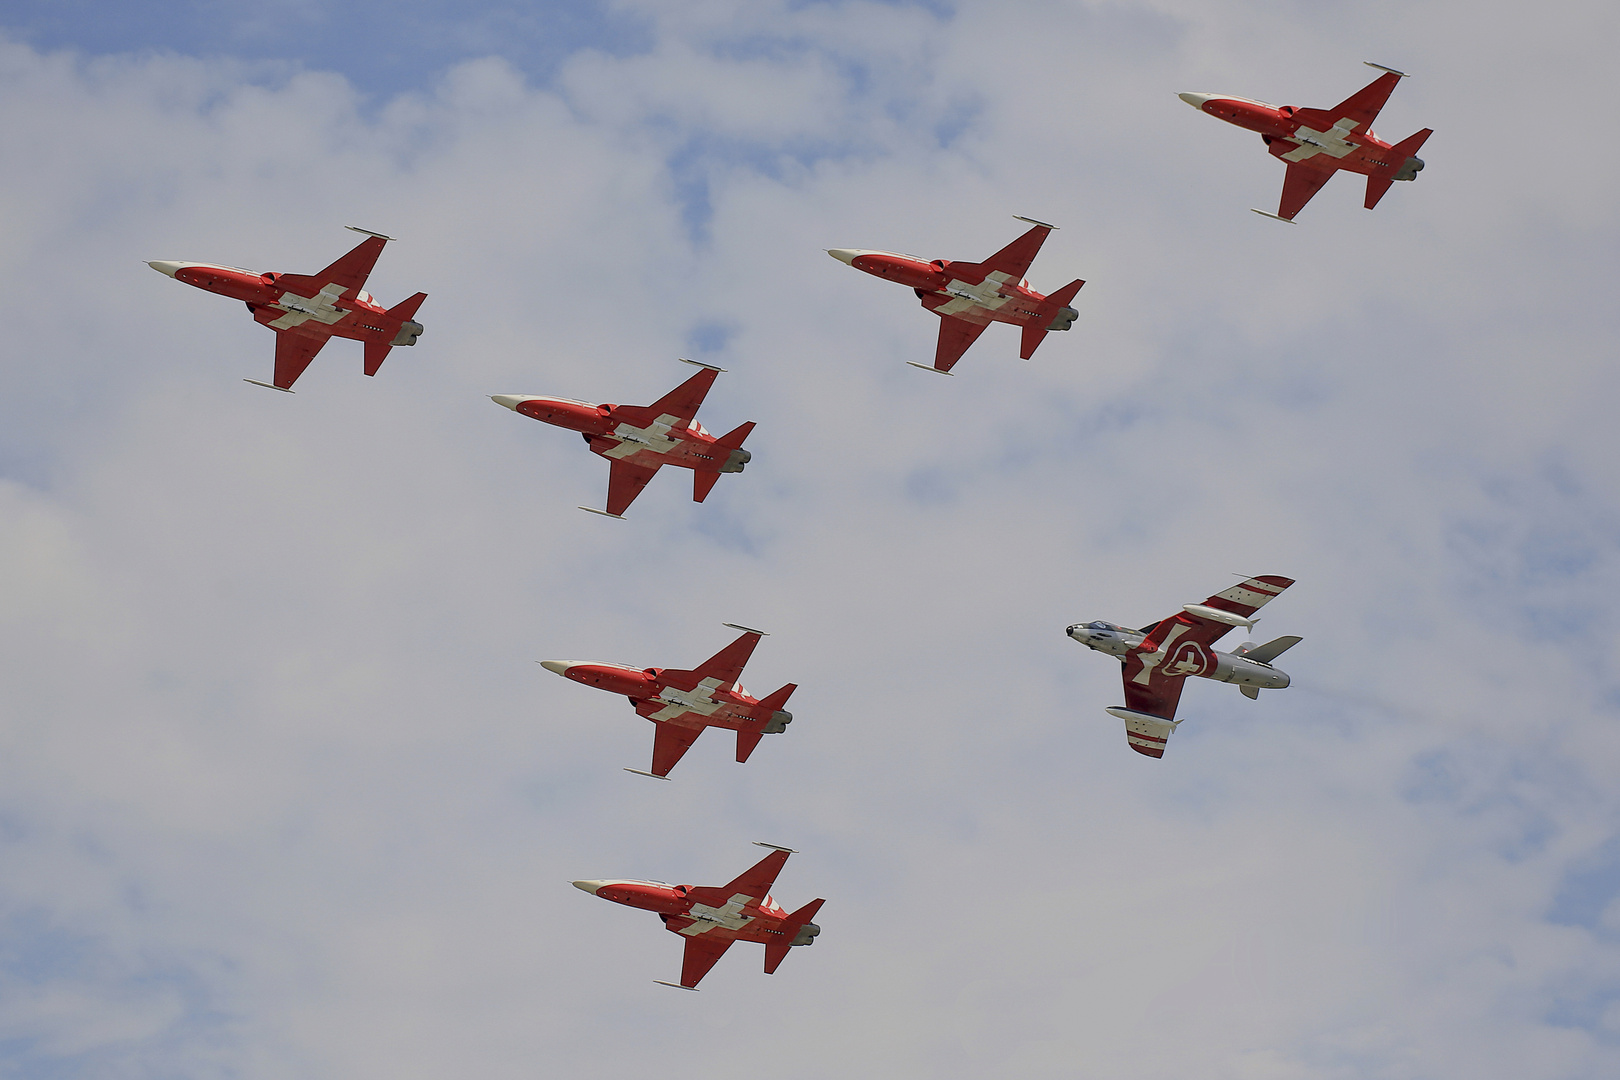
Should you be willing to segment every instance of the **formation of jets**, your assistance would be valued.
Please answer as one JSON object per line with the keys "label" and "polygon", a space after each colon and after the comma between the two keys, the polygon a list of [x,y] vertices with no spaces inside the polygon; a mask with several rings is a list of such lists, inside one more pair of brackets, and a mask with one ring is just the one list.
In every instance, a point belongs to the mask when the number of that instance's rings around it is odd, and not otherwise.
{"label": "formation of jets", "polygon": [[[1253,629],[1259,610],[1294,583],[1289,577],[1255,576],[1150,625],[1135,630],[1103,620],[1069,626],[1069,638],[1121,661],[1125,704],[1104,710],[1125,723],[1128,745],[1139,754],[1162,759],[1187,677],[1234,683],[1251,699],[1291,682],[1272,662],[1302,639],[1291,635],[1221,653],[1212,646],[1234,628]],[[277,332],[273,381],[244,380],[291,393],[293,385],[332,336],[363,342],[365,375],[374,376],[393,347],[414,345],[424,328],[415,319],[426,293],[384,309],[363,288],[389,237],[348,226],[368,238],[324,270],[312,275],[265,273],[208,263],[153,261],[148,265],[184,283],[244,302],[255,320]],[[749,421],[716,438],[695,417],[721,369],[686,359],[701,370],[649,406],[601,404],[537,395],[495,395],[491,400],[524,416],[579,433],[592,451],[610,462],[606,509],[588,511],[619,519],[665,465],[693,470],[693,501],[703,503],[723,473],[741,473],[752,457],[741,445],[756,425]],[[947,375],[990,324],[1002,321],[1021,329],[1020,358],[1029,360],[1049,332],[1070,330],[1079,313],[1071,306],[1085,282],[1078,278],[1046,296],[1030,288],[1025,276],[1054,225],[1021,217],[1031,228],[983,262],[932,261],[887,251],[830,248],[827,254],[859,270],[904,285],[941,321],[932,364],[907,363]],[[727,623],[741,635],[695,669],[641,668],[598,661],[541,661],[547,671],[622,696],[655,728],[650,775],[664,780],[707,727],[736,731],[736,762],[747,762],[764,735],[783,733],[794,717],[784,707],[797,686],[789,682],[760,700],[743,689],[740,676],[764,632]],[[1366,207],[1372,209],[1396,181],[1413,180],[1425,164],[1416,154],[1432,132],[1426,128],[1394,145],[1378,140],[1370,127],[1404,73],[1373,64],[1385,73],[1332,110],[1304,109],[1215,94],[1183,93],[1180,98],[1202,111],[1261,134],[1269,152],[1287,165],[1277,218],[1290,221],[1337,170],[1367,175]],[[764,971],[773,974],[793,947],[812,944],[821,929],[812,921],[825,901],[818,898],[789,914],[769,893],[792,850],[762,843],[773,852],[726,886],[702,887],[623,879],[575,880],[574,886],[615,903],[654,911],[686,946],[679,987],[692,990],[736,940],[765,946]]]}

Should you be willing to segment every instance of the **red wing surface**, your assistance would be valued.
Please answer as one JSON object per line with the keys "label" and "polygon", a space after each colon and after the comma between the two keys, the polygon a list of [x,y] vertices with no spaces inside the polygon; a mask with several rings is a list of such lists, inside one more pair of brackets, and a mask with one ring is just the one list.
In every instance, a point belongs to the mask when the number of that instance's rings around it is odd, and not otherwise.
{"label": "red wing surface", "polygon": [[1345,118],[1355,121],[1358,130],[1365,134],[1383,107],[1402,76],[1389,71],[1331,110],[1326,110],[1335,121]]}
{"label": "red wing surface", "polygon": [[657,473],[658,465],[650,468],[617,459],[610,459],[610,471],[607,510],[609,514],[622,515]]}
{"label": "red wing surface", "polygon": [[1332,171],[1297,162],[1288,164],[1279,207],[1278,216],[1291,221],[1298,213],[1333,175]]}
{"label": "red wing surface", "polygon": [[686,727],[663,721],[655,721],[655,739],[653,751],[652,773],[663,778],[678,762],[701,734],[703,729]]}
{"label": "red wing surface", "polygon": [[758,633],[749,632],[744,634],[698,667],[693,673],[697,679],[716,678],[727,687],[734,685],[739,679],[744,668],[761,637]]}
{"label": "red wing surface", "polygon": [[346,292],[359,290],[363,287],[383,249],[386,241],[379,237],[370,237],[314,277],[322,284],[333,283],[340,285]]}
{"label": "red wing surface", "polygon": [[767,895],[791,852],[776,850],[731,882],[717,891],[728,897],[741,893],[756,902],[762,901]]}
{"label": "red wing surface", "polygon": [[684,987],[695,988],[698,982],[706,975],[725,953],[735,939],[727,938],[716,938],[711,935],[687,936],[680,984]]}
{"label": "red wing surface", "polygon": [[329,334],[319,334],[299,329],[277,330],[273,385],[283,389],[290,389],[330,338]]}
{"label": "red wing surface", "polygon": [[1167,678],[1154,673],[1146,687],[1134,682],[1133,675],[1141,670],[1141,660],[1134,656],[1124,669],[1125,708],[1168,720],[1174,718],[1186,677]]}
{"label": "red wing surface", "polygon": [[1026,277],[1029,268],[1051,230],[1046,226],[1035,226],[992,256],[978,265],[986,273],[1001,271],[1009,275],[1015,285]]}
{"label": "red wing surface", "polygon": [[972,322],[947,315],[941,315],[940,332],[936,350],[935,369],[942,372],[949,372],[967,350],[985,330],[989,324]]}
{"label": "red wing surface", "polygon": [[648,407],[646,411],[650,419],[665,414],[673,415],[689,422],[694,418],[713,383],[718,373],[715,369],[704,368],[675,389]]}

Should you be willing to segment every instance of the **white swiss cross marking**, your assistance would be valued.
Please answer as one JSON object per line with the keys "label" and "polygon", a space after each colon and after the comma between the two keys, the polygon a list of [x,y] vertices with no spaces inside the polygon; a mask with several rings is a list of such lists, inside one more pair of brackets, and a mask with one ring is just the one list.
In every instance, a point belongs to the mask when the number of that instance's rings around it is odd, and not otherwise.
{"label": "white swiss cross marking", "polygon": [[628,423],[620,423],[608,437],[619,439],[619,445],[605,452],[605,457],[624,458],[643,450],[666,454],[679,446],[679,440],[670,438],[668,434],[679,421],[678,417],[663,413],[645,428],[638,428]]}
{"label": "white swiss cross marking", "polygon": [[1191,628],[1184,624],[1178,623],[1171,630],[1156,652],[1140,654],[1142,669],[1131,681],[1145,686],[1150,685],[1152,671],[1166,658],[1171,647],[1178,638]]}
{"label": "white swiss cross marking", "polygon": [[1327,131],[1316,131],[1302,124],[1289,139],[1301,144],[1298,148],[1282,155],[1283,159],[1292,162],[1300,162],[1323,152],[1335,158],[1343,158],[1356,150],[1358,145],[1345,139],[1356,126],[1356,122],[1347,118],[1338,121]]}
{"label": "white swiss cross marking", "polygon": [[744,894],[734,894],[722,907],[713,907],[699,903],[693,904],[687,916],[695,922],[679,931],[682,935],[698,936],[719,926],[736,932],[755,920],[751,917],[742,915],[741,910],[753,899]]}
{"label": "white swiss cross marking", "polygon": [[1010,275],[1000,271],[993,271],[979,284],[970,284],[955,278],[941,290],[954,298],[936,309],[936,313],[954,315],[974,307],[996,310],[1010,302],[1012,298],[1002,293],[999,288],[1011,280]]}
{"label": "white swiss cross marking", "polygon": [[665,688],[655,700],[664,703],[666,707],[653,714],[651,718],[657,720],[667,720],[688,712],[695,712],[709,717],[722,708],[722,704],[713,700],[713,694],[724,685],[720,680],[711,677],[703,679],[692,691],[684,691],[671,687]]}
{"label": "white swiss cross marking", "polygon": [[266,325],[281,330],[297,326],[311,319],[330,325],[338,322],[349,313],[334,306],[344,291],[343,287],[334,283],[325,285],[314,297],[303,297],[290,292],[284,293],[275,306],[284,310],[288,313]]}

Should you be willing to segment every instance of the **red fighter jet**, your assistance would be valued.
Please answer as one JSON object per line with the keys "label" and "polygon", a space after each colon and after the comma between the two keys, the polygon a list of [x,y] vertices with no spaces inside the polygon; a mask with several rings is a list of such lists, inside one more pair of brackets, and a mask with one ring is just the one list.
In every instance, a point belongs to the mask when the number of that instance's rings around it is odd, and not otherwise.
{"label": "red fighter jet", "polygon": [[1067,627],[1068,636],[1094,650],[1113,655],[1122,662],[1126,705],[1104,710],[1125,722],[1130,747],[1143,755],[1162,759],[1167,739],[1180,722],[1173,719],[1186,677],[1197,676],[1238,684],[1244,695],[1256,700],[1261,688],[1287,688],[1290,677],[1270,665],[1276,657],[1303,639],[1296,636],[1281,637],[1262,645],[1249,641],[1230,654],[1215,651],[1210,647],[1236,625],[1251,629],[1256,622],[1255,612],[1294,583],[1284,576],[1262,576],[1246,580],[1153,625],[1135,631],[1102,620]]}
{"label": "red fighter jet", "polygon": [[762,700],[751,697],[740,683],[740,675],[764,632],[727,623],[722,625],[744,632],[740,637],[694,670],[651,668],[639,669],[611,663],[580,661],[541,661],[544,668],[571,680],[629,697],[637,712],[655,724],[652,771],[625,770],[666,779],[669,772],[707,727],[725,728],[737,731],[736,761],[746,762],[764,734],[783,733],[793,716],[782,709],[797,686],[788,683]]}
{"label": "red fighter jet", "polygon": [[636,880],[582,880],[571,883],[577,888],[614,902],[657,912],[668,930],[683,936],[686,942],[680,983],[657,980],[658,984],[696,991],[698,983],[736,940],[759,942],[765,945],[764,972],[773,975],[793,946],[812,945],[821,928],[811,921],[825,901],[820,898],[789,914],[768,893],[792,850],[756,841],[756,845],[773,849],[772,853],[724,887],[697,887]]}
{"label": "red fighter jet", "polygon": [[755,426],[751,421],[716,439],[695,420],[696,413],[721,369],[682,358],[682,362],[704,369],[649,407],[597,405],[570,399],[519,395],[494,395],[491,400],[525,416],[582,433],[591,450],[611,461],[606,512],[582,505],[579,509],[619,519],[664,464],[694,470],[694,501],[703,502],[722,473],[741,473],[752,455],[740,446]]}
{"label": "red fighter jet", "polygon": [[1288,164],[1279,209],[1275,215],[1257,209],[1253,212],[1290,222],[1336,171],[1345,170],[1368,176],[1365,207],[1372,210],[1395,181],[1412,181],[1425,164],[1416,154],[1433,130],[1425,128],[1394,146],[1377,139],[1370,127],[1404,73],[1369,62],[1363,62],[1386,73],[1331,110],[1274,106],[1245,98],[1199,93],[1182,93],[1177,96],[1197,109],[1261,134],[1271,154]]}
{"label": "red fighter jet", "polygon": [[373,377],[393,346],[413,346],[424,328],[413,318],[427,295],[420,292],[390,309],[384,309],[362,288],[389,237],[351,226],[346,227],[369,238],[317,275],[263,273],[206,263],[151,261],[147,265],[182,282],[245,302],[255,320],[277,332],[273,382],[243,381],[287,392],[332,336],[354,339],[364,342],[364,372]]}
{"label": "red fighter jet", "polygon": [[1024,276],[1053,226],[1020,216],[1015,218],[1036,226],[982,263],[933,261],[891,252],[856,249],[829,249],[827,254],[855,268],[912,288],[925,307],[940,316],[940,330],[933,367],[907,361],[913,366],[950,375],[951,369],[991,322],[1009,323],[1022,327],[1021,358],[1028,361],[1049,331],[1068,331],[1079,313],[1069,305],[1085,282],[1077,279],[1047,297],[1029,289]]}

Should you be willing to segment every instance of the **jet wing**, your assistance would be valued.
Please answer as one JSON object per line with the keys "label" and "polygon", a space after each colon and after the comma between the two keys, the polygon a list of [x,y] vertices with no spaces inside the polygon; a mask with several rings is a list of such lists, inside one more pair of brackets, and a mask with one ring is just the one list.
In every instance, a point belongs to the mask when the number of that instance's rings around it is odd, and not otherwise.
{"label": "jet wing", "polygon": [[1126,709],[1169,720],[1174,718],[1186,677],[1150,677],[1146,686],[1133,681],[1133,665],[1140,671],[1140,660],[1134,665],[1127,663],[1123,675]]}
{"label": "jet wing", "polygon": [[989,324],[972,322],[949,315],[940,315],[941,322],[934,366],[935,370],[948,373],[966,351],[984,331]]}
{"label": "jet wing", "polygon": [[680,430],[693,420],[712,385],[718,373],[717,369],[705,367],[668,394],[647,407],[617,406],[614,414],[643,428],[662,415],[672,415],[682,422],[672,426]]}
{"label": "jet wing", "polygon": [[1289,162],[1287,168],[1277,216],[1291,221],[1298,213],[1333,175],[1334,170],[1320,168],[1300,162]]}
{"label": "jet wing", "polygon": [[330,338],[329,334],[315,333],[299,328],[276,331],[276,346],[273,384],[280,389],[290,389]]}
{"label": "jet wing", "polygon": [[[1151,652],[1173,642],[1178,645],[1189,643],[1209,647],[1234,628],[1234,624],[1202,616],[1185,610],[1161,621],[1146,632],[1147,636],[1140,649]],[[1274,575],[1267,575],[1248,579],[1208,598],[1200,605],[1191,605],[1228,613],[1240,620],[1251,619],[1258,610],[1294,583],[1293,579]],[[1176,627],[1186,627],[1177,633]]]}
{"label": "jet wing", "polygon": [[647,467],[618,459],[610,459],[610,472],[607,502],[607,514],[622,515],[656,474],[660,466]]}
{"label": "jet wing", "polygon": [[987,274],[998,271],[1005,273],[1014,285],[1026,277],[1029,268],[1051,230],[1051,226],[1037,225],[977,266]]}
{"label": "jet wing", "polygon": [[322,284],[334,283],[342,286],[346,292],[362,290],[387,241],[380,237],[370,237],[315,276]]}
{"label": "jet wing", "polygon": [[790,853],[784,850],[775,850],[737,878],[717,891],[728,898],[741,893],[756,903],[765,900]]}
{"label": "jet wing", "polygon": [[667,777],[668,772],[673,768],[702,733],[703,728],[691,728],[664,721],[655,721],[655,738],[651,772],[658,777]]}
{"label": "jet wing", "polygon": [[696,679],[715,678],[728,688],[736,684],[762,635],[757,632],[746,632],[719,652],[701,664],[691,673]]}
{"label": "jet wing", "polygon": [[681,979],[681,987],[696,988],[697,984],[715,965],[736,939],[727,937],[721,938],[712,935],[688,936],[686,941]]}
{"label": "jet wing", "polygon": [[1330,110],[1300,110],[1310,113],[1324,112],[1329,117],[1328,126],[1342,119],[1351,119],[1363,134],[1367,132],[1401,78],[1400,73],[1388,72]]}

